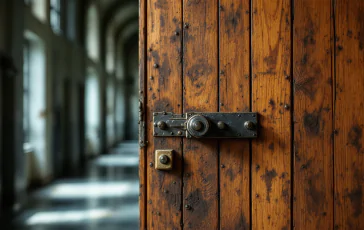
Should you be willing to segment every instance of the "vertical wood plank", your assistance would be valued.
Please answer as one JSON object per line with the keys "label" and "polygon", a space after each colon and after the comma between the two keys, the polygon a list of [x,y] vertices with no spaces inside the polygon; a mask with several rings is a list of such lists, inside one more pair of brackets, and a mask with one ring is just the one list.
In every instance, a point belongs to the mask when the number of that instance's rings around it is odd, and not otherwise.
{"label": "vertical wood plank", "polygon": [[[148,196],[147,201],[147,229],[181,229],[181,221],[182,209],[181,211],[182,185],[181,165],[182,160],[181,143],[181,138],[161,138],[153,137],[153,112],[160,112],[164,111],[168,112],[181,113],[182,109],[181,103],[182,99],[182,79],[181,56],[181,47],[182,5],[181,1],[148,1],[147,9],[148,25],[147,40],[148,38],[147,47],[148,50],[147,59],[148,87],[147,92],[147,125],[148,123],[147,135],[149,142],[147,149],[147,182],[148,186],[147,191]],[[157,149],[174,149],[174,161],[173,170],[169,171],[160,171],[155,169],[154,155]]]}
{"label": "vertical wood plank", "polygon": [[331,0],[295,0],[294,5],[293,63],[294,93],[294,195],[294,226],[298,229],[333,229],[333,195],[332,191],[333,185],[333,149],[332,134],[333,130],[332,89],[333,76],[332,71],[332,46],[333,24]]}
{"label": "vertical wood plank", "polygon": [[[145,118],[146,86],[145,82],[146,80],[146,54],[147,24],[146,26],[147,18],[147,14],[146,0],[140,0],[139,5],[139,61],[139,98],[140,102],[139,111],[139,122],[143,123],[138,125],[145,125]],[[142,230],[146,229],[146,210],[147,206],[146,199],[147,194],[146,193],[147,190],[146,185],[146,157],[147,150],[145,146],[139,150],[139,207],[140,211],[139,222],[139,229]],[[140,144],[145,145],[144,140],[139,139],[139,142],[144,141]],[[140,133],[144,130],[139,130]],[[119,90],[122,87],[118,87]],[[143,127],[145,131],[145,127]]]}
{"label": "vertical wood plank", "polygon": [[360,0],[353,0],[349,2],[342,0],[336,0],[335,15],[336,45],[335,49],[336,57],[336,78],[335,89],[336,93],[335,104],[334,122],[336,133],[334,142],[335,148],[334,160],[335,176],[335,229],[364,229],[364,199],[363,195],[364,177],[364,138],[363,134],[364,124],[364,99],[363,95],[364,87],[364,70],[363,66],[364,60],[364,1]]}
{"label": "vertical wood plank", "polygon": [[254,0],[252,7],[252,75],[252,111],[260,113],[259,139],[252,141],[252,229],[290,229],[291,218],[290,214],[291,204],[291,114],[290,110],[291,94],[291,83],[286,78],[290,73],[291,49],[291,14],[290,10],[291,6],[289,0],[275,0],[271,1],[259,0]]}
{"label": "vertical wood plank", "polygon": [[[219,94],[220,100],[220,112],[233,112],[250,111],[250,0],[239,1],[231,0],[220,0],[220,16],[219,45],[220,55],[219,59],[220,71],[220,80]],[[250,149],[249,140],[221,140],[220,143],[220,213],[220,229],[250,229]]]}
{"label": "vertical wood plank", "polygon": [[[184,97],[183,104],[185,112],[197,111],[208,112],[216,112],[218,108],[218,89],[217,85],[218,79],[218,59],[217,61],[218,45],[217,41],[218,35],[217,13],[218,11],[217,1],[204,0],[198,1],[183,0],[183,10],[184,26],[183,39],[184,53],[183,66],[184,88]],[[184,205],[183,220],[185,229],[218,229],[218,146],[216,142],[208,140],[185,139],[183,144],[184,156],[183,199]]]}

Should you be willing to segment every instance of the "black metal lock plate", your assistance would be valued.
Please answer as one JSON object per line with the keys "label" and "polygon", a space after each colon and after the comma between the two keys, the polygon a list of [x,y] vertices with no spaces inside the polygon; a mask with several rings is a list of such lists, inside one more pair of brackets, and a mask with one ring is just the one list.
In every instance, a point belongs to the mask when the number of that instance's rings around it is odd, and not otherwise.
{"label": "black metal lock plate", "polygon": [[154,131],[154,137],[184,136],[188,138],[256,138],[258,135],[258,117],[257,113],[208,113],[192,112],[184,114],[176,114],[164,112],[153,113]]}

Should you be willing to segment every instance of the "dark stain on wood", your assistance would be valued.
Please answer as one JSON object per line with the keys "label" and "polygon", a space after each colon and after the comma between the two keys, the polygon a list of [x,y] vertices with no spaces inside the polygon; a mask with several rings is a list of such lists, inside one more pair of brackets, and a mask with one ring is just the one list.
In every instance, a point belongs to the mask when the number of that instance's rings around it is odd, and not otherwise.
{"label": "dark stain on wood", "polygon": [[363,193],[361,184],[360,184],[354,189],[350,191],[352,192],[348,193],[348,196],[351,202],[353,210],[354,210],[353,216],[355,217],[359,217],[361,215],[363,207],[362,208]]}
{"label": "dark stain on wood", "polygon": [[242,5],[240,3],[239,8],[237,8],[235,12],[234,10],[234,4],[233,2],[230,6],[231,9],[229,11],[226,16],[225,20],[225,24],[227,29],[226,31],[229,36],[231,33],[231,29],[236,33],[237,31],[239,22],[240,24],[242,12],[241,14],[242,9]]}
{"label": "dark stain on wood", "polygon": [[270,99],[269,102],[268,102],[272,109],[273,111],[275,108],[275,106],[276,104],[273,99]]}
{"label": "dark stain on wood", "polygon": [[155,8],[162,9],[167,7],[168,5],[168,4],[167,0],[158,0],[153,4],[155,4]]}
{"label": "dark stain on wood", "polygon": [[234,229],[245,230],[251,229],[250,228],[249,223],[247,221],[246,217],[242,214],[240,215],[240,219],[239,221],[235,227]]}
{"label": "dark stain on wood", "polygon": [[190,211],[194,213],[191,216],[191,217],[196,220],[191,220],[192,224],[194,222],[198,223],[207,216],[209,207],[208,206],[208,202],[204,200],[201,192],[200,189],[196,189],[187,196],[185,200],[186,200],[186,204],[189,204],[191,207]]}
{"label": "dark stain on wood", "polygon": [[311,18],[309,18],[308,23],[305,27],[305,32],[306,34],[304,38],[303,37],[303,41],[304,47],[305,47],[309,45],[314,45],[316,44],[315,35],[314,24]]}
{"label": "dark stain on wood", "polygon": [[160,112],[164,111],[169,112],[174,110],[172,106],[171,107],[171,102],[167,99],[160,99],[155,102],[154,109],[156,112]]}
{"label": "dark stain on wood", "polygon": [[266,186],[267,194],[266,199],[269,203],[270,201],[270,194],[272,190],[272,182],[275,177],[277,177],[277,173],[275,169],[269,170],[266,169],[265,174],[260,177],[264,180]]}
{"label": "dark stain on wood", "polygon": [[271,151],[274,151],[274,143],[270,143],[268,147]]}
{"label": "dark stain on wood", "polygon": [[315,98],[317,87],[316,88],[317,80],[315,77],[307,77],[309,78],[305,78],[301,81],[294,80],[294,87],[295,91],[301,91],[306,95],[312,100]]}
{"label": "dark stain on wood", "polygon": [[361,139],[362,139],[363,132],[362,128],[358,125],[353,125],[348,134],[348,143],[355,148],[356,148],[357,152],[359,153],[363,152],[362,147],[362,143]]}
{"label": "dark stain on wood", "polygon": [[318,136],[322,127],[320,126],[323,125],[321,119],[321,110],[317,111],[316,110],[311,113],[309,113],[306,111],[305,111],[303,119],[304,126],[307,133],[312,134],[310,135]]}
{"label": "dark stain on wood", "polygon": [[233,172],[232,168],[230,168],[225,171],[227,172],[225,172],[227,177],[229,177],[230,181],[233,181],[235,177],[235,176]]}
{"label": "dark stain on wood", "polygon": [[212,72],[212,67],[206,63],[203,62],[203,61],[199,61],[201,62],[199,63],[194,64],[191,68],[188,69],[186,74],[190,79],[192,82],[193,84],[196,80],[197,81],[202,77],[208,75]]}
{"label": "dark stain on wood", "polygon": [[309,212],[314,213],[318,215],[324,206],[325,200],[325,192],[318,189],[315,184],[316,180],[320,180],[320,176],[317,174],[309,177],[306,181],[307,185],[305,189],[305,197],[308,209]]}

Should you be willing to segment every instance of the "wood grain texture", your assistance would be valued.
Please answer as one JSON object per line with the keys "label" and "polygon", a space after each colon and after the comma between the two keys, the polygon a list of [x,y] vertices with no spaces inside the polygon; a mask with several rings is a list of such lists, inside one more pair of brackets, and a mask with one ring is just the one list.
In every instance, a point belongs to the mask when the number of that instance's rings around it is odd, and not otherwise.
{"label": "wood grain texture", "polygon": [[364,60],[364,1],[360,0],[353,0],[349,2],[342,0],[337,0],[335,8],[336,47],[335,48],[336,58],[335,111],[334,116],[335,124],[335,152],[334,157],[335,179],[335,229],[364,229],[364,199],[363,195],[364,173],[364,138],[363,134],[364,124],[364,99],[363,95],[364,87],[364,70],[363,66]]}
{"label": "wood grain texture", "polygon": [[[182,113],[182,77],[181,54],[181,46],[182,6],[181,1],[148,1],[147,10],[148,38],[147,47],[147,71],[148,75],[147,90],[147,138],[149,142],[147,149],[147,198],[147,229],[181,229],[181,221],[182,211],[181,206],[182,192],[182,165],[181,138],[175,138],[171,137],[167,138],[153,137],[153,112],[162,112],[162,111],[178,113]],[[154,154],[157,149],[174,149],[174,160],[173,170],[169,171],[160,171],[155,169]]]}
{"label": "wood grain texture", "polygon": [[332,84],[333,80],[332,67],[332,48],[333,24],[331,0],[295,0],[294,9],[293,59],[294,105],[294,210],[293,218],[296,229],[333,229],[333,195],[332,191],[333,185],[333,144],[332,140],[333,126],[333,95]]}
{"label": "wood grain texture", "polygon": [[[220,42],[219,47],[220,83],[219,87],[220,107],[220,112],[233,112],[250,111],[250,1],[220,0],[220,25],[219,36]],[[220,140],[220,229],[250,229],[250,147],[249,140]]]}
{"label": "wood grain texture", "polygon": [[[139,108],[140,118],[144,118],[138,122],[145,122],[145,117],[146,99],[145,95],[146,87],[145,80],[146,82],[146,54],[147,24],[146,26],[147,18],[146,12],[147,8],[146,5],[146,0],[140,0],[139,5],[139,10],[140,14],[139,21],[139,99],[141,104],[141,108]],[[146,229],[146,201],[147,197],[146,190],[147,192],[146,183],[146,173],[147,167],[146,163],[147,151],[146,147],[140,148],[139,153],[139,206],[140,210],[139,223],[139,229],[142,230]]]}
{"label": "wood grain texture", "polygon": [[252,229],[290,229],[291,219],[290,213],[291,205],[291,113],[290,109],[291,95],[291,83],[286,78],[290,73],[291,49],[291,24],[290,0],[276,1],[255,0],[252,6],[252,75],[252,111],[259,113],[260,128],[258,139],[252,142]]}
{"label": "wood grain texture", "polygon": [[[218,79],[218,29],[217,16],[218,8],[217,1],[203,0],[199,1],[183,0],[183,17],[184,21],[183,42],[183,49],[184,57],[183,61],[184,95],[183,104],[185,112],[197,111],[210,112],[216,112],[218,109],[218,89],[217,85]],[[183,201],[184,205],[183,220],[185,229],[218,229],[218,221],[219,216],[218,203],[218,146],[216,141],[192,139],[185,139],[183,147],[184,153]]]}

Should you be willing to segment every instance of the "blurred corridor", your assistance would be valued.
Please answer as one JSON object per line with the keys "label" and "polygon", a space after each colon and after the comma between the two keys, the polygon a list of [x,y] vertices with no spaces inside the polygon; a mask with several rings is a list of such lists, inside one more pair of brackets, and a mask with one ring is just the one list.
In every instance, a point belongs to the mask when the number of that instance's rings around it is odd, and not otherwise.
{"label": "blurred corridor", "polygon": [[138,148],[137,143],[131,142],[126,142],[117,146],[110,155],[105,155],[97,158],[89,163],[86,172],[86,177],[82,178],[65,179],[59,180],[31,194],[29,202],[24,213],[17,218],[14,224],[17,229],[45,229],[49,230],[58,229],[73,229],[77,230],[88,229],[100,229],[104,230],[123,229],[138,229],[138,219],[139,215],[138,202],[139,185],[138,180],[138,158],[136,154]]}
{"label": "blurred corridor", "polygon": [[138,135],[138,0],[1,0],[0,5],[0,184],[1,226],[8,226],[4,229],[44,229],[102,229],[131,229],[138,229],[138,147],[137,143]]}

